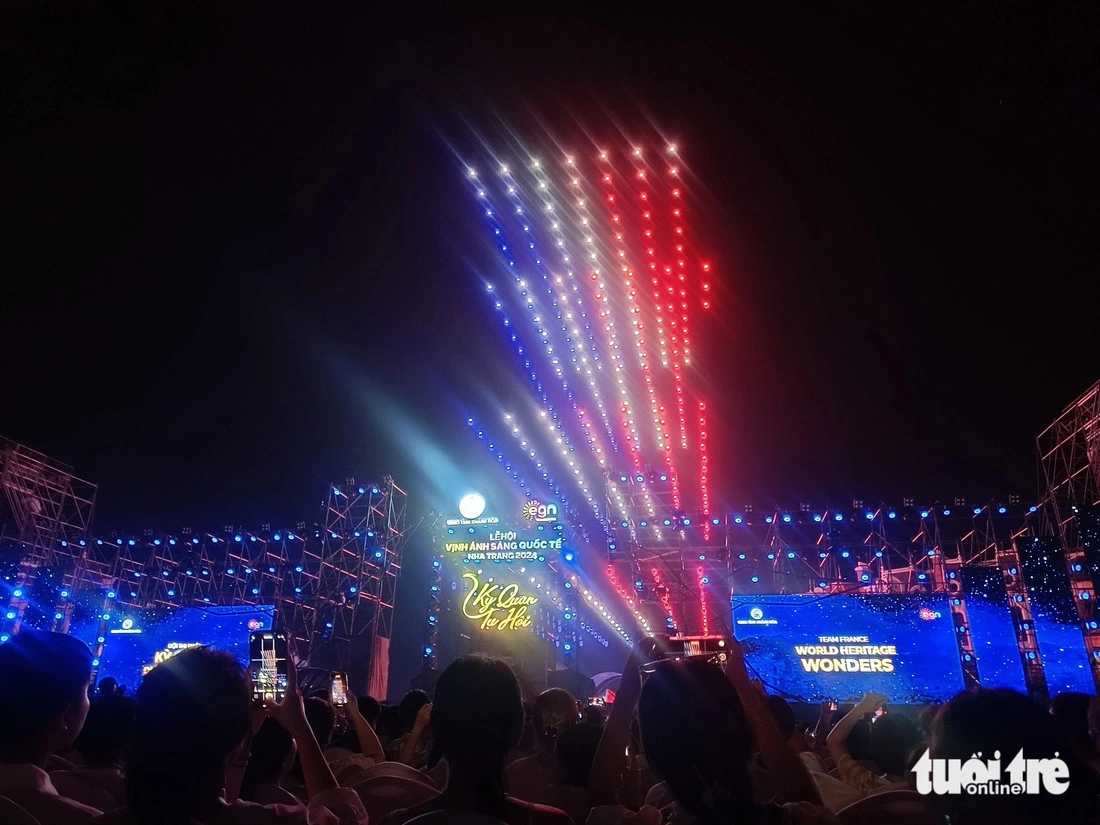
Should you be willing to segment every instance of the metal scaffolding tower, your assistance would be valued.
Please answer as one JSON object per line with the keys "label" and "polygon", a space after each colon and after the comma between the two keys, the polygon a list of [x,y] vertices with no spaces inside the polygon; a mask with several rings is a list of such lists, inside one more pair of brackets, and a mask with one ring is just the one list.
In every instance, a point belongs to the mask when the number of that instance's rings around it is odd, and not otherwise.
{"label": "metal scaffolding tower", "polygon": [[1048,530],[1060,538],[1094,680],[1100,688],[1100,619],[1096,605],[1097,594],[1083,542],[1080,519],[1086,512],[1093,516],[1100,505],[1100,380],[1065,409],[1059,417],[1038,436],[1037,443],[1041,475],[1041,485],[1045,490],[1042,500],[1044,520]]}
{"label": "metal scaffolding tower", "polygon": [[314,608],[307,624],[313,644],[312,663],[316,665],[322,662],[333,665],[332,669],[348,672],[353,687],[376,696],[385,696],[388,688],[389,645],[392,637],[394,604],[401,567],[401,552],[406,539],[407,494],[387,475],[381,484],[357,484],[353,478],[331,486],[325,508],[314,595]]}
{"label": "metal scaffolding tower", "polygon": [[78,478],[73,473],[72,468],[41,453],[7,439],[0,438],[0,484],[3,488],[6,501],[18,530],[18,539],[43,556],[46,562],[60,541],[75,541],[90,534],[95,507],[96,485]]}
{"label": "metal scaffolding tower", "polygon": [[[64,548],[90,535],[95,508],[96,485],[76,477],[70,467],[39,452],[7,439],[0,438],[0,486],[20,543],[23,547],[18,586],[9,599],[3,625],[6,631],[18,631],[29,603],[23,595],[29,593],[39,575],[62,578],[61,587],[70,587],[87,572],[81,556],[75,557]],[[54,614],[53,629],[64,630],[68,620],[68,609],[59,603]]]}

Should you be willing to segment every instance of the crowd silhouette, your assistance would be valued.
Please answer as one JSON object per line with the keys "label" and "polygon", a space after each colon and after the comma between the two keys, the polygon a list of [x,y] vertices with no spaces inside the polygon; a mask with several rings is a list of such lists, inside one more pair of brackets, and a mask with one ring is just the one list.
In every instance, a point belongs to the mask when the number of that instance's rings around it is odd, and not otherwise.
{"label": "crowd silhouette", "polygon": [[[412,690],[394,707],[363,695],[335,709],[325,694],[303,697],[291,662],[285,699],[255,707],[247,673],[232,656],[204,647],[186,649],[151,670],[132,694],[107,678],[91,691],[92,657],[84,643],[65,635],[24,630],[0,647],[0,825],[155,825],[276,825],[280,823],[418,825],[790,825],[822,823],[905,825],[1030,825],[1097,822],[1100,709],[1096,697],[1063,693],[1046,706],[1013,691],[980,689],[962,693],[937,708],[893,708],[883,694],[870,694],[846,709],[823,704],[815,724],[799,725],[792,706],[751,679],[735,642],[724,668],[705,660],[655,661],[655,639],[641,643],[626,662],[614,703],[608,713],[555,688],[526,700],[508,663],[484,657],[461,657],[441,672],[432,695]],[[1021,753],[1031,767],[1024,785],[1006,793],[921,788],[917,775],[932,764],[972,771],[979,760],[1008,762]]]}

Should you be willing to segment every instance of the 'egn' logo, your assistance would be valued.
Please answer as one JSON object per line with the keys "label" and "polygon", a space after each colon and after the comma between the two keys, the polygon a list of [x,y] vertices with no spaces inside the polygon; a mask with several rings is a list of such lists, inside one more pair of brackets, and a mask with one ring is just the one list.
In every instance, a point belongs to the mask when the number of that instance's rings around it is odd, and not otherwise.
{"label": "'egn' logo", "polygon": [[557,520],[558,516],[558,508],[556,504],[551,503],[545,504],[535,501],[529,501],[524,504],[521,510],[522,517],[526,520],[534,522],[552,522]]}

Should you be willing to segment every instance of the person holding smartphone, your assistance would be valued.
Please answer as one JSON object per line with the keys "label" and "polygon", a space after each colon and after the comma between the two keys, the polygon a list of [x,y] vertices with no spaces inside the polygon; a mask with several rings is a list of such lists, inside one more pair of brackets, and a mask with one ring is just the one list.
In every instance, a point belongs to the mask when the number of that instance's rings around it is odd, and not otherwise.
{"label": "person holding smartphone", "polygon": [[[883,790],[906,789],[907,756],[921,741],[915,724],[906,717],[898,714],[885,714],[884,707],[888,700],[884,694],[870,692],[832,729],[827,739],[829,750],[835,762],[837,776],[848,785],[865,794]],[[869,715],[874,716],[870,737],[872,758],[879,771],[875,772],[859,764],[848,751],[848,738],[854,729]]]}
{"label": "person holding smartphone", "polygon": [[[367,825],[367,814],[355,792],[339,787],[307,722],[294,661],[287,659],[285,694],[281,700],[265,699],[262,708],[253,708],[251,683],[232,655],[196,646],[180,653],[149,671],[136,694],[137,710],[135,733],[126,771],[127,806],[99,820],[104,825],[158,825],[199,822],[205,825],[302,825]],[[237,800],[237,793],[250,753],[252,735],[267,715],[289,732],[296,743],[309,797],[308,806],[260,805]]]}
{"label": "person holding smartphone", "polygon": [[[342,778],[386,760],[385,751],[373,727],[362,713],[359,699],[346,687],[346,678],[338,690],[336,678],[334,678],[332,696],[334,709],[337,713],[345,715],[353,730],[359,743],[360,752],[356,753],[343,747],[330,747],[325,750],[325,756],[333,772],[338,778]],[[342,697],[343,701],[337,704]]]}
{"label": "person holding smartphone", "polygon": [[[653,640],[648,640],[631,654],[590,775],[589,792],[594,809],[588,823],[618,825],[653,810],[647,806],[636,814],[615,803],[626,763],[625,750],[634,708],[638,708],[642,745],[649,768],[663,782],[670,797],[667,816],[697,821],[702,825],[725,825],[737,821],[762,822],[786,825],[837,822],[832,813],[820,805],[820,796],[806,769],[785,740],[746,671],[741,648],[735,640],[730,642],[725,672],[714,662],[691,658],[653,662]],[[783,791],[784,804],[758,802],[750,769],[755,745],[774,785]],[[638,667],[648,662],[644,685]]]}

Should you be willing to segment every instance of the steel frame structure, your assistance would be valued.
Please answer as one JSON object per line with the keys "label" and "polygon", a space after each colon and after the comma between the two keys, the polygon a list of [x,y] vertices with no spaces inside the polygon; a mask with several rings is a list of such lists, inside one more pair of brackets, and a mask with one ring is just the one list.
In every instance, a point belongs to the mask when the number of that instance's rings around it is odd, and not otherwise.
{"label": "steel frame structure", "polygon": [[1061,543],[1094,681],[1100,689],[1100,618],[1096,604],[1096,592],[1081,535],[1080,513],[1100,507],[1100,380],[1067,407],[1036,439],[1040,470],[1040,484],[1043,489],[1042,510],[1048,531],[1058,536]]}
{"label": "steel frame structure", "polygon": [[[407,539],[407,493],[387,477],[380,484],[356,485],[350,495],[343,494],[348,485],[332,484],[322,524],[308,529],[300,522],[295,530],[245,530],[227,525],[222,531],[195,533],[187,528],[175,534],[147,531],[140,537],[105,536],[56,539],[50,547],[37,547],[26,541],[13,540],[5,549],[20,555],[11,591],[25,607],[36,575],[49,575],[56,584],[56,606],[51,628],[65,633],[77,603],[91,591],[98,611],[109,615],[115,605],[164,610],[209,605],[272,605],[303,663],[321,659],[331,668],[349,671],[353,690],[384,689],[389,661],[370,659],[379,639],[390,640],[402,549]],[[4,633],[18,630],[18,620],[3,622]],[[370,645],[365,658],[354,642]],[[102,643],[92,649],[97,661],[103,649]]]}
{"label": "steel frame structure", "polygon": [[[653,617],[669,616],[668,627],[687,633],[731,631],[725,609],[716,613],[706,602],[707,593],[736,595],[751,581],[751,593],[880,594],[935,593],[947,596],[965,687],[979,686],[981,682],[960,571],[967,566],[1000,567],[1012,605],[1012,615],[1027,688],[1036,697],[1046,696],[1047,690],[1016,546],[1018,539],[1043,532],[1038,507],[1021,507],[1018,496],[1009,496],[1008,503],[990,502],[974,506],[961,499],[921,508],[907,500],[902,508],[853,501],[851,510],[815,510],[804,503],[795,509],[743,507],[737,514],[724,515],[674,512],[661,497],[650,493],[641,513],[635,495],[624,494],[622,476],[616,488],[609,484],[608,513],[629,506],[627,522],[610,543],[607,575],[632,610]],[[621,587],[617,580],[629,570],[636,586],[634,592]],[[654,523],[667,529],[656,536],[647,536],[645,528]],[[706,518],[707,535],[691,526]],[[700,586],[705,580],[716,584],[713,589]],[[699,564],[694,582],[688,573]]]}
{"label": "steel frame structure", "polygon": [[[675,511],[649,481],[644,508],[630,478],[608,486],[608,514],[627,509],[627,517],[619,519],[608,546],[608,575],[635,611],[657,601],[661,608],[648,607],[649,615],[674,614],[678,631],[698,633],[694,615],[700,603],[699,566],[718,589],[735,590],[739,575],[755,574],[761,582],[758,592],[960,593],[957,569],[969,565],[996,566],[998,552],[1011,545],[1014,539],[1038,530],[1036,508],[1021,507],[1015,495],[1008,504],[995,501],[974,506],[961,499],[918,508],[909,500],[902,508],[854,501],[850,509],[815,509],[804,503],[795,508],[745,506],[736,512],[725,514]],[[617,582],[629,576],[636,590],[625,595]]]}
{"label": "steel frame structure", "polygon": [[[6,503],[16,527],[18,540],[24,547],[20,577],[26,591],[32,586],[39,569],[54,567],[56,553],[71,542],[76,542],[92,534],[97,485],[76,477],[71,467],[44,454],[0,436],[0,482]],[[3,627],[16,631],[21,624],[28,602],[13,592],[8,602]],[[57,604],[52,628],[60,630],[67,627],[68,611],[64,604]],[[70,586],[73,582],[65,581],[63,586]]]}
{"label": "steel frame structure", "polygon": [[[312,639],[331,629],[331,641],[337,648],[336,669],[348,672],[353,684],[363,681],[357,673],[365,663],[371,695],[387,695],[389,642],[392,637],[393,615],[397,581],[401,570],[401,552],[406,539],[407,493],[387,475],[381,484],[360,485],[350,478],[343,485],[331,484],[324,514],[320,554],[316,561],[318,573],[317,594],[325,604],[325,609],[312,611],[306,623]],[[318,627],[320,617],[325,619],[323,630]],[[364,648],[368,658],[363,661]]]}
{"label": "steel frame structure", "polygon": [[17,527],[19,540],[35,550],[45,563],[60,541],[75,541],[91,533],[95,509],[97,486],[75,476],[71,467],[16,442],[0,437],[0,484]]}

